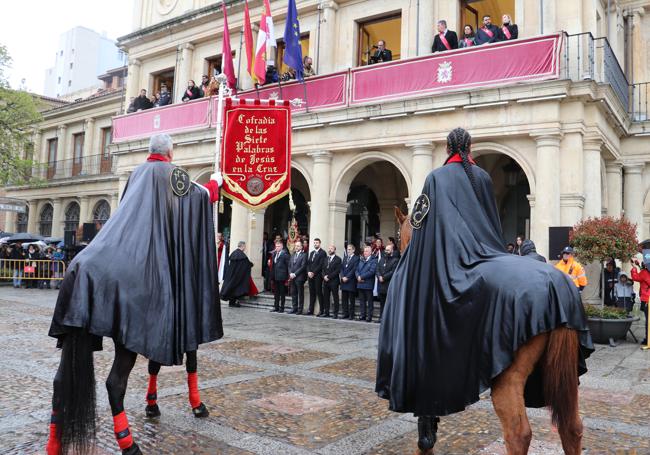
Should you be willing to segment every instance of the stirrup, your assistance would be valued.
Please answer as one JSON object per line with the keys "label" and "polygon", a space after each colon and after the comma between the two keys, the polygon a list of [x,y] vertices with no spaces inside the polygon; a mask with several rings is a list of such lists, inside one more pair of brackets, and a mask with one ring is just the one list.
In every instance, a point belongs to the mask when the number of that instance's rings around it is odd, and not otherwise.
{"label": "stirrup", "polygon": [[418,416],[418,447],[421,451],[425,452],[433,448],[437,440],[437,434],[439,418],[434,416]]}
{"label": "stirrup", "polygon": [[206,406],[201,401],[201,404],[197,407],[192,409],[192,412],[195,418],[204,418],[209,416],[209,412]]}

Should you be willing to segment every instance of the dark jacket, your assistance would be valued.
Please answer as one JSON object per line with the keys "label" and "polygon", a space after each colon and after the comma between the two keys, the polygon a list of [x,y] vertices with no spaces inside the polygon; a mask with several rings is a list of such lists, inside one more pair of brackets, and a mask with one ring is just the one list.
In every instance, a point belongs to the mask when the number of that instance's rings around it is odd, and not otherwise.
{"label": "dark jacket", "polygon": [[391,256],[383,255],[381,259],[377,264],[376,273],[377,278],[383,277],[384,282],[378,281],[378,294],[387,294],[388,289],[390,281],[399,261],[394,252]]}
{"label": "dark jacket", "polygon": [[289,273],[293,273],[297,276],[293,279],[298,283],[304,283],[307,279],[307,259],[308,255],[301,250],[293,254],[290,259],[289,266]]}
{"label": "dark jacket", "polygon": [[145,96],[139,96],[135,98],[134,103],[134,107],[135,111],[149,109],[153,107],[153,103]]}
{"label": "dark jacket", "polygon": [[171,98],[171,94],[167,91],[168,92],[161,92],[160,94],[160,98],[158,102],[158,106],[160,107],[171,104],[172,102]]}
{"label": "dark jacket", "polygon": [[284,281],[288,280],[289,276],[289,253],[284,249],[277,253],[274,251],[271,255],[272,266],[271,269],[271,279],[278,281]]}
{"label": "dark jacket", "polygon": [[309,252],[309,255],[307,265],[307,271],[312,272],[316,275],[321,274],[326,262],[326,253],[321,247],[316,253],[316,250]]}
{"label": "dark jacket", "polygon": [[[446,39],[452,49],[457,49],[459,44],[458,39],[456,32],[447,29],[445,36]],[[432,53],[439,52],[448,50],[443,43],[439,35],[440,34],[436,34],[434,38],[432,49]]]}
{"label": "dark jacket", "polygon": [[343,258],[340,275],[341,279],[345,277],[349,279],[346,283],[341,280],[341,290],[349,292],[355,292],[357,288],[356,276],[356,272],[359,261],[359,256],[355,255],[351,256],[346,256]]}
{"label": "dark jacket", "polygon": [[222,299],[227,300],[241,297],[248,294],[250,289],[250,282],[252,263],[243,251],[237,247],[229,257],[225,270],[223,283],[220,291]]}
{"label": "dark jacket", "polygon": [[341,271],[342,261],[340,257],[336,255],[331,257],[328,255],[324,262],[323,277],[327,276],[329,281],[324,281],[324,285],[337,289],[340,282],[340,278],[339,276]]}
{"label": "dark jacket", "polygon": [[500,36],[500,40],[503,41],[511,40],[519,38],[518,37],[518,28],[516,24],[510,24],[506,26],[511,36],[510,38],[507,38],[503,29],[503,24],[500,29],[499,28]]}
{"label": "dark jacket", "polygon": [[492,33],[491,37],[487,34],[483,27],[479,28],[476,33],[476,37],[475,41],[477,45],[489,43],[497,42],[501,40],[502,33],[499,28],[492,23],[488,28]]}
{"label": "dark jacket", "polygon": [[459,48],[465,48],[474,46],[477,43],[475,42],[476,36],[474,35],[470,37],[467,37],[468,40],[470,40],[469,43],[465,41],[465,38],[461,38],[459,41]]}
{"label": "dark jacket", "polygon": [[542,262],[547,262],[546,258],[536,252],[536,246],[532,240],[527,239],[522,242],[519,255],[527,257]]}
{"label": "dark jacket", "polygon": [[372,55],[370,59],[369,64],[379,63],[392,61],[392,52],[387,49],[383,49],[385,50],[380,52],[378,49],[373,55]]}
{"label": "dark jacket", "polygon": [[372,290],[374,287],[374,279],[377,266],[377,260],[374,256],[370,256],[366,261],[364,257],[360,257],[356,272],[356,278],[360,278],[364,281],[360,282],[357,282],[357,288],[359,289]]}
{"label": "dark jacket", "polygon": [[182,101],[188,101],[196,99],[201,98],[201,94],[199,88],[195,86],[191,88],[189,88],[189,87],[185,89],[183,96]]}

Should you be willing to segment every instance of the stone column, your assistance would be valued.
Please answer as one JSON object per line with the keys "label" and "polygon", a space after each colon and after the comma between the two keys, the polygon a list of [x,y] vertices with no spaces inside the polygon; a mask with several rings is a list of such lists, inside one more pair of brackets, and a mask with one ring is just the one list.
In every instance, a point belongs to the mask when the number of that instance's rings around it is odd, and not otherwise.
{"label": "stone column", "polygon": [[[87,157],[98,154],[94,146],[95,132],[95,118],[88,118],[85,122],[84,146],[83,149],[83,157]],[[85,171],[90,171],[94,173],[99,173],[99,165],[100,163],[98,159],[97,162],[92,164],[98,168],[92,170],[88,169]],[[91,161],[86,159],[83,163],[85,165]]]}
{"label": "stone column", "polygon": [[174,90],[176,99],[175,103],[181,103],[184,95],[184,92],[187,86],[187,82],[191,79],[196,81],[192,72],[192,62],[194,47],[191,43],[184,43],[177,48],[181,51],[181,58],[178,67],[176,80]]}
{"label": "stone column", "polygon": [[86,223],[88,222],[92,222],[92,215],[90,212],[90,201],[88,196],[80,196],[80,215],[79,220],[80,224]]}
{"label": "stone column", "polygon": [[[431,47],[433,40],[436,22],[436,17],[434,13],[434,1],[419,1],[419,20],[418,18],[416,2],[413,2],[413,30],[414,36],[417,32],[418,41],[417,46],[417,55],[426,55],[431,53]],[[455,25],[448,20],[449,29],[456,30]],[[419,34],[417,31],[418,29],[416,23],[419,22]]]}
{"label": "stone column", "polygon": [[43,148],[42,145],[42,133],[40,129],[36,129],[33,134],[33,155],[31,158],[33,162],[32,167],[32,177],[41,177],[41,172],[43,160],[42,159]]}
{"label": "stone column", "polygon": [[644,164],[623,164],[623,171],[625,176],[624,183],[624,213],[626,218],[631,222],[637,224],[637,237],[642,241],[643,223],[643,204],[644,192],[642,175],[644,168]]}
{"label": "stone column", "polygon": [[60,199],[54,199],[53,204],[53,209],[52,230],[51,235],[54,237],[63,237],[64,233],[64,217],[62,205],[63,201],[59,198]]}
{"label": "stone column", "polygon": [[437,142],[433,144],[433,161],[432,168],[436,169],[443,166],[448,156],[447,149],[447,144],[445,140],[441,142]]}
{"label": "stone column", "polygon": [[622,213],[622,196],[623,192],[622,179],[622,167],[621,163],[615,162],[606,164],[607,190],[608,206],[607,215],[615,217],[620,217]]}
{"label": "stone column", "polygon": [[583,218],[583,214],[585,198],[585,191],[584,184],[585,170],[583,147],[583,136],[581,132],[577,131],[570,131],[563,134],[560,145],[562,152],[560,155],[560,168],[559,172],[561,185],[560,206],[560,225],[565,226],[571,226],[578,222]]}
{"label": "stone column", "polygon": [[249,210],[238,202],[233,201],[232,205],[231,220],[230,249],[231,253],[236,248],[239,241],[246,241],[248,249],[250,249],[252,245],[248,245],[249,229],[249,221],[248,214]]}
{"label": "stone column", "polygon": [[114,193],[111,195],[110,202],[110,207],[111,209],[110,216],[113,216],[118,207],[119,201],[119,193]]}
{"label": "stone column", "polygon": [[140,73],[141,63],[138,59],[130,59],[128,66],[127,81],[127,85],[124,103],[125,114],[130,104],[130,99],[138,96],[141,89],[146,87],[141,87],[140,77]]}
{"label": "stone column", "polygon": [[17,213],[15,212],[6,212],[5,214],[4,231],[7,232],[17,232],[16,225]]}
{"label": "stone column", "polygon": [[535,203],[534,216],[531,222],[531,238],[536,244],[538,252],[545,256],[549,256],[549,235],[548,228],[552,226],[559,226],[560,222],[560,171],[559,166],[560,134],[541,134],[534,136],[537,145],[536,166],[537,172],[534,205]]}
{"label": "stone column", "polygon": [[316,67],[317,74],[325,74],[334,72],[337,68],[336,61],[336,48],[335,43],[337,43],[336,18],[336,12],[338,9],[338,4],[332,0],[327,1],[323,1],[320,6],[321,10],[321,22],[319,30],[320,36],[316,38],[319,43],[318,54],[318,59],[313,61]]}
{"label": "stone column", "polygon": [[633,70],[632,79],[631,83],[643,82],[647,81],[647,59],[646,55],[648,54],[646,47],[644,28],[642,23],[645,12],[644,7],[639,7],[632,10],[633,18],[631,50],[632,48]]}
{"label": "stone column", "polygon": [[56,177],[70,176],[71,174],[72,168],[69,164],[68,158],[67,135],[67,125],[62,125],[58,127],[57,136],[58,139],[57,144],[57,148],[56,157],[57,161],[56,168]]}
{"label": "stone column", "polygon": [[600,217],[602,214],[602,194],[601,171],[601,153],[602,139],[598,138],[584,138],[583,143],[584,183],[585,203],[583,217]]}
{"label": "stone column", "polygon": [[329,241],[329,202],[331,169],[332,153],[325,151],[317,151],[309,153],[313,160],[313,188],[311,201],[310,242],[319,237],[325,246]]}
{"label": "stone column", "polygon": [[[33,199],[28,201],[28,205],[29,209],[27,231],[28,233],[37,234],[38,232],[39,208],[39,200]],[[15,227],[10,230],[10,232],[14,232]]]}
{"label": "stone column", "polygon": [[329,243],[333,243],[337,249],[337,254],[343,257],[346,237],[346,217],[348,206],[348,202],[339,201],[329,202],[329,219],[330,223],[329,236]]}
{"label": "stone column", "polygon": [[423,186],[427,176],[433,168],[433,143],[430,141],[417,141],[419,142],[407,143],[406,146],[412,149],[411,185],[411,192],[410,196],[411,200],[414,200],[421,194]]}
{"label": "stone column", "polygon": [[254,265],[252,269],[251,274],[258,288],[263,290],[263,281],[261,265],[262,265],[262,247],[264,227],[265,208],[260,210],[250,211],[248,215],[250,229],[249,232],[250,233],[247,244],[247,254],[249,258]]}

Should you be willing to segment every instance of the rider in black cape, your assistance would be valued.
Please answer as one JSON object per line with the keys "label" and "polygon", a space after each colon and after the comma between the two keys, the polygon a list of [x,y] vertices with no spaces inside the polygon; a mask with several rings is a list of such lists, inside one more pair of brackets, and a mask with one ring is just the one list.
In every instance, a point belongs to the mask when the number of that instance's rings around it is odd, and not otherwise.
{"label": "rider in black cape", "polygon": [[[516,350],[534,336],[564,326],[577,330],[581,347],[579,375],[586,372],[585,359],[593,349],[579,293],[575,285],[563,274],[550,265],[506,253],[491,180],[488,174],[474,163],[470,155],[471,138],[465,130],[457,128],[447,138],[449,157],[445,165],[429,174],[411,212],[412,238],[398,265],[390,285],[379,337],[376,391],[379,396],[388,400],[390,409],[397,412],[410,412],[419,417],[420,438],[425,424],[436,429],[436,420],[432,416],[443,416],[461,411],[479,399],[479,395],[491,386],[491,381],[512,364]],[[543,389],[529,380],[525,392],[526,406],[544,407]]]}
{"label": "rider in black cape", "polygon": [[229,305],[239,307],[238,299],[244,296],[257,294],[257,288],[253,289],[255,286],[251,279],[251,270],[254,264],[249,259],[244,251],[245,247],[245,242],[241,241],[238,246],[229,257],[225,270],[223,283],[220,290],[220,295],[222,299],[229,300]]}
{"label": "rider in black cape", "polygon": [[[70,264],[59,293],[49,333],[63,349],[62,360],[54,384],[52,433],[48,445],[48,454],[59,452],[61,443],[74,445],[76,449],[87,440],[86,435],[94,430],[87,422],[94,421],[94,390],[88,390],[87,403],[74,402],[84,393],[70,389],[73,382],[76,389],[95,382],[92,367],[92,350],[102,350],[102,337],[112,337],[116,347],[115,362],[107,383],[114,419],[118,419],[115,402],[110,385],[124,378],[112,376],[122,366],[127,378],[137,353],[161,365],[181,365],[185,353],[194,353],[200,344],[220,339],[223,333],[216,274],[217,266],[212,204],[217,200],[220,175],[215,174],[205,187],[190,181],[188,174],[171,163],[173,146],[170,136],[158,135],[151,138],[148,161],[137,167],[130,176],[118,208],[92,241]],[[191,402],[199,396],[195,378],[188,370]],[[125,453],[139,453],[135,443],[125,448],[118,434],[118,442]],[[67,415],[82,409],[87,415]]]}

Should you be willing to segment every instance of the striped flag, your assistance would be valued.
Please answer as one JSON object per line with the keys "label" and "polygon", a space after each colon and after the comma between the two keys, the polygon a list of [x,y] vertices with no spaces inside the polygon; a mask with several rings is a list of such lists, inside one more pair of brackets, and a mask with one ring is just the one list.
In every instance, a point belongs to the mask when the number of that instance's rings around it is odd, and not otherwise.
{"label": "striped flag", "polygon": [[244,19],[244,29],[245,51],[247,58],[247,71],[255,84],[256,78],[254,72],[254,68],[253,51],[254,47],[252,29],[250,19],[249,9],[247,0],[245,0]]}
{"label": "striped flag", "polygon": [[230,38],[225,1],[223,1],[222,6],[224,21],[223,41],[222,48],[222,70],[227,79],[228,86],[232,89],[236,91],[236,78],[235,74],[231,48]]}
{"label": "striped flag", "polygon": [[254,69],[255,75],[260,84],[264,84],[266,81],[266,74],[267,62],[273,63],[273,61],[268,59],[271,54],[271,47],[278,47],[274,37],[274,28],[270,8],[269,0],[264,0],[264,8],[260,23],[260,28],[258,33]]}

